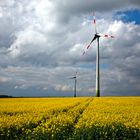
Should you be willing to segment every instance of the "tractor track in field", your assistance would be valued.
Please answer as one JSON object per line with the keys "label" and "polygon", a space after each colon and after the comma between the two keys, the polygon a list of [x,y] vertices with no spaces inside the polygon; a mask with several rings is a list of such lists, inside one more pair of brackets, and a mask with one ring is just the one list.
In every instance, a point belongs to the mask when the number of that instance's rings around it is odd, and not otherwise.
{"label": "tractor track in field", "polygon": [[[61,107],[60,109],[52,109],[52,110],[48,111],[48,113],[46,115],[48,115],[49,114],[49,116],[43,116],[42,119],[40,120],[38,126],[40,123],[44,121],[46,121],[52,118],[51,117],[55,116],[56,118],[59,114],[61,114],[61,113],[68,113],[68,112],[71,112],[71,110],[73,110],[75,108],[81,105],[83,102],[86,102],[91,99],[87,99],[86,101],[79,102],[74,105],[71,106],[67,108],[67,107],[65,107],[62,109]],[[89,105],[89,103],[87,103],[86,107]],[[85,110],[85,109],[84,109]],[[83,112],[82,113],[83,113]],[[41,121],[41,122],[40,122]]]}
{"label": "tractor track in field", "polygon": [[[69,112],[73,109],[79,106],[84,102],[86,102],[90,99],[86,99],[85,101],[79,102],[67,108],[67,107],[62,108],[58,109],[53,109],[48,111],[47,113],[43,115],[41,119],[35,123],[32,123],[32,122],[27,125],[28,124],[23,124],[23,127],[26,127],[28,129],[29,128],[31,130],[35,129],[37,127],[43,123],[50,120],[51,118],[55,116],[56,117],[61,113],[65,113]],[[89,104],[88,102],[87,105]],[[20,129],[19,131],[21,131]],[[83,114],[83,111],[82,112]]]}
{"label": "tractor track in field", "polygon": [[79,112],[79,116],[78,114],[76,121],[75,119],[74,125],[76,125],[79,120],[86,109],[93,100],[94,99],[89,99],[87,103],[85,105],[82,111],[81,109]]}

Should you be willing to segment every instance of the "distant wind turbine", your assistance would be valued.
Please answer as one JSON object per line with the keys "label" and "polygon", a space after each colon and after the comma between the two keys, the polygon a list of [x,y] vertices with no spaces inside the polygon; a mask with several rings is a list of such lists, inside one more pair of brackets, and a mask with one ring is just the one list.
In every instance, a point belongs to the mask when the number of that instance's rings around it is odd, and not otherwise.
{"label": "distant wind turbine", "polygon": [[99,38],[102,37],[110,38],[114,38],[114,36],[107,35],[105,34],[106,35],[98,33],[97,34],[96,23],[95,15],[94,13],[93,20],[93,21],[95,32],[94,36],[90,43],[85,47],[83,54],[84,56],[85,53],[90,47],[93,41],[97,39],[97,45],[96,60],[96,97],[100,97],[100,75],[99,60]]}
{"label": "distant wind turbine", "polygon": [[75,76],[68,78],[70,79],[74,79],[74,97],[78,96],[76,95],[76,91],[77,79],[77,71],[75,75]]}

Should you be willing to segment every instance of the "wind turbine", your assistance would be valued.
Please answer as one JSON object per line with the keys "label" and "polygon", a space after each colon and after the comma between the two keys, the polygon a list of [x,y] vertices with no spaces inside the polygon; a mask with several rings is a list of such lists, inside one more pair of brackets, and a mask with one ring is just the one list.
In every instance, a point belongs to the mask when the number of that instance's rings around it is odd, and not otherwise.
{"label": "wind turbine", "polygon": [[96,57],[96,97],[100,97],[100,72],[99,59],[100,55],[99,57],[99,38],[102,37],[110,38],[114,38],[115,37],[110,35],[104,34],[106,35],[98,33],[96,27],[96,20],[95,15],[94,13],[93,20],[93,21],[95,32],[94,36],[90,43],[88,44],[84,50],[83,55],[84,55],[86,51],[90,48],[91,45],[94,40],[97,40],[97,44]]}
{"label": "wind turbine", "polygon": [[75,75],[75,76],[68,78],[70,79],[74,79],[74,97],[78,96],[76,95],[76,91],[77,79],[77,71]]}

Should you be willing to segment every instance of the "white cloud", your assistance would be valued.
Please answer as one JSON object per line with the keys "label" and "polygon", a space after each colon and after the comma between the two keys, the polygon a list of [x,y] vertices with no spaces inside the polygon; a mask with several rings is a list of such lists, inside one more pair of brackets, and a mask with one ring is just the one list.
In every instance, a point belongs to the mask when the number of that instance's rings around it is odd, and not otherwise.
{"label": "white cloud", "polygon": [[11,78],[5,77],[0,77],[0,82],[4,82],[2,83],[8,82],[12,79]]}
{"label": "white cloud", "polygon": [[15,0],[1,0],[0,2],[0,6],[10,6],[14,4],[15,2]]}
{"label": "white cloud", "polygon": [[42,34],[36,31],[29,27],[29,28],[26,29],[26,30],[18,32],[16,35],[16,39],[8,50],[9,52],[10,50],[10,54],[15,57],[21,54],[22,56],[22,53],[26,55],[26,54],[30,53],[28,54],[43,52],[46,50],[45,45],[46,43],[47,45],[47,38]]}
{"label": "white cloud", "polygon": [[71,91],[71,87],[70,87],[66,85],[56,85],[56,90],[66,92]]}

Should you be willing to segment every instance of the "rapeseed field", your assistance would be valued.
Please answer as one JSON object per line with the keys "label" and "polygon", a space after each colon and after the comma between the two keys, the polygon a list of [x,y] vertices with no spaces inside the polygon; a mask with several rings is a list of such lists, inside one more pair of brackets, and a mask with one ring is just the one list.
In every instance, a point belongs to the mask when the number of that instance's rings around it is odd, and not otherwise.
{"label": "rapeseed field", "polygon": [[18,98],[0,99],[0,140],[62,140],[130,140],[140,140],[140,97],[102,97],[98,98],[90,97],[80,97],[78,98]]}

